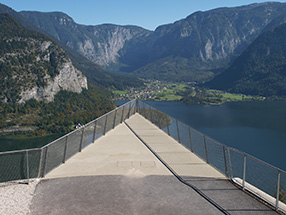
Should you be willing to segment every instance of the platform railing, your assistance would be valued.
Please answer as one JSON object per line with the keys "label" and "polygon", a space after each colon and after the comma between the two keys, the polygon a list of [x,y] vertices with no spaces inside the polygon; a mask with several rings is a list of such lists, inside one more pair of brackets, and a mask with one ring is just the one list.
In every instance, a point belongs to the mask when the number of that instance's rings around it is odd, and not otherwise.
{"label": "platform railing", "polygon": [[140,100],[132,100],[77,129],[54,141],[40,148],[5,152],[0,152],[0,182],[3,182],[26,179],[28,182],[30,178],[36,178],[43,177],[48,173],[66,161],[85,147],[104,135],[111,130],[137,112],[153,123],[195,154],[222,173],[231,180],[240,186],[244,190],[248,190],[275,207],[278,210],[286,211],[286,172],[254,157],[248,154],[227,146],[213,139],[144,102]]}
{"label": "platform railing", "polygon": [[143,116],[165,132],[202,159],[241,187],[241,189],[250,191],[277,209],[286,212],[286,172],[254,157],[248,154],[227,146],[219,142],[189,126],[166,114],[143,101],[139,100],[137,102],[137,111]]}
{"label": "platform railing", "polygon": [[4,152],[0,152],[0,182],[3,182],[19,180],[27,180],[29,183],[29,179],[43,177],[48,173],[66,161],[85,147],[93,142],[123,122],[136,112],[136,100],[132,100],[94,120],[67,134],[40,148]]}

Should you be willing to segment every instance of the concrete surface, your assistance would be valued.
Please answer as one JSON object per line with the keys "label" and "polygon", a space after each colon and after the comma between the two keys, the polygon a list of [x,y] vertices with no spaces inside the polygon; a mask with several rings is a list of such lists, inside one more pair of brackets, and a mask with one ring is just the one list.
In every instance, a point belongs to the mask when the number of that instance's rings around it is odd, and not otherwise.
{"label": "concrete surface", "polygon": [[226,179],[226,177],[197,156],[164,132],[140,115],[137,114],[130,119],[126,121],[126,122],[137,135],[158,155],[176,172],[180,175],[196,177],[206,177],[215,178]]}
{"label": "concrete surface", "polygon": [[[60,215],[80,214],[190,214],[277,214],[261,202],[242,191],[235,186],[222,174],[209,165],[141,116],[137,113],[124,123],[118,126],[66,162],[66,164],[62,165],[51,172],[38,185],[32,202],[30,215],[45,214]],[[155,153],[183,179],[184,183],[178,180],[150,151],[140,140],[136,135],[140,137]]]}
{"label": "concrete surface", "polygon": [[85,148],[82,152],[75,155],[64,164],[50,172],[45,178],[54,178],[65,177],[80,176],[103,175],[167,175],[171,175],[167,168],[157,159],[127,127],[124,123],[109,132],[104,136],[95,141],[95,143],[91,144]]}
{"label": "concrete surface", "polygon": [[89,176],[81,177],[59,178],[41,181],[36,190],[36,193],[33,199],[30,215],[48,214],[57,215],[87,215],[91,214],[102,215],[110,215],[114,214],[121,215],[133,215],[138,214],[151,215],[171,215],[178,214],[182,215],[197,214],[213,215],[224,214],[211,204],[201,197],[193,190],[189,187],[181,183],[173,176],[152,176],[138,177],[116,176],[108,175],[110,176]]}

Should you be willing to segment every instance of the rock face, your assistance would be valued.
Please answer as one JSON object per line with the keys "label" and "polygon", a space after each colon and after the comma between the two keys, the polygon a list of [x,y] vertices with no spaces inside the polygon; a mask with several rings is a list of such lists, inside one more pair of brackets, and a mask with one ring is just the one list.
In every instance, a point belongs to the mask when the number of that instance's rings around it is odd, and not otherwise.
{"label": "rock face", "polygon": [[78,52],[85,56],[85,57],[102,66],[106,66],[110,64],[117,63],[120,56],[119,52],[124,46],[127,40],[134,39],[148,36],[152,32],[136,26],[121,26],[109,24],[94,26],[86,26],[75,23],[73,19],[64,13],[57,12],[47,13],[23,11],[21,14],[34,24],[39,27],[50,35],[56,38]]}
{"label": "rock face", "polygon": [[23,90],[20,94],[21,100],[20,98],[19,103],[23,103],[28,100],[33,99],[39,100],[43,100],[47,102],[51,102],[54,100],[54,96],[59,92],[62,90],[71,91],[71,92],[80,93],[82,92],[82,89],[87,89],[87,78],[78,70],[73,66],[70,60],[67,62],[62,64],[59,73],[56,77],[52,78],[49,76],[45,77],[46,81],[46,85],[45,87],[41,87],[35,86],[31,89]]}
{"label": "rock face", "polygon": [[[108,68],[112,65],[116,64],[117,71],[131,72],[137,76],[147,78],[168,79],[190,81],[204,81],[213,77],[215,73],[221,71],[225,68],[249,46],[265,29],[276,27],[278,23],[272,21],[286,14],[286,3],[269,2],[264,3],[232,8],[221,8],[204,12],[197,12],[192,14],[186,18],[171,24],[160,26],[153,32],[138,27],[109,25],[90,26],[78,25],[69,17],[62,13],[21,12],[22,15],[40,28],[93,61]],[[281,18],[279,24],[286,19]],[[120,68],[121,64],[126,66]]]}
{"label": "rock face", "polygon": [[54,100],[54,97],[59,91],[64,90],[77,93],[81,93],[83,89],[87,89],[87,79],[80,71],[73,66],[71,61],[65,52],[56,44],[46,37],[40,34],[27,29],[26,29],[11,16],[7,14],[0,14],[0,35],[1,41],[0,63],[1,73],[0,75],[2,83],[0,87],[0,100],[3,102],[12,102],[23,103],[30,99],[34,99],[49,102]]}

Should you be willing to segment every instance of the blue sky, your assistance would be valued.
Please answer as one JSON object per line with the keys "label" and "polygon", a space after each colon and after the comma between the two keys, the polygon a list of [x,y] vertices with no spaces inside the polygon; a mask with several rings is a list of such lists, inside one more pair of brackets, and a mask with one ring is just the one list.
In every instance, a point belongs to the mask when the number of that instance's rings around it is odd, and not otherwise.
{"label": "blue sky", "polygon": [[[42,1],[38,0],[1,0],[1,3],[10,7],[17,11],[25,10],[46,12],[57,11],[61,11],[69,15],[79,24],[94,25],[106,23],[110,23],[122,25],[128,25],[128,24],[140,26],[150,30],[153,30],[160,25],[171,23],[186,17],[196,11],[204,11],[220,7],[229,7],[245,5],[255,3],[266,2],[262,0],[183,0],[81,0],[83,1],[75,0],[46,0]],[[286,2],[286,0],[281,0],[278,2]]]}

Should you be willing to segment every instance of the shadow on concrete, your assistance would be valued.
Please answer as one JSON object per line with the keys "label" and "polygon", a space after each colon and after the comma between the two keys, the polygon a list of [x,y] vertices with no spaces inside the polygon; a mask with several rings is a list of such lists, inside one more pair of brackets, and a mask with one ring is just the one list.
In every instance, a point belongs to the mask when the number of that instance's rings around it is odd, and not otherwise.
{"label": "shadow on concrete", "polygon": [[182,179],[187,184],[197,189],[214,202],[222,208],[229,214],[271,214],[279,214],[268,204],[262,200],[249,193],[242,191],[237,185],[226,179],[220,179],[200,177],[193,177],[183,176]]}
{"label": "shadow on concrete", "polygon": [[166,215],[181,214],[222,214],[219,210],[199,195],[192,189],[179,181],[173,176],[152,176],[138,177],[116,176],[84,176],[82,177],[60,178],[56,179],[42,180],[37,186],[30,209],[31,209],[30,215],[46,214],[59,215],[65,215],[100,214],[120,214],[125,215],[144,214],[162,214]]}

